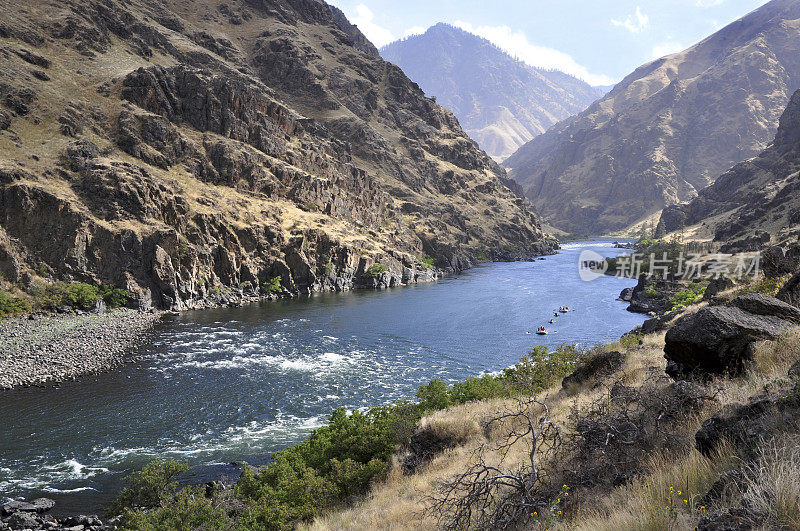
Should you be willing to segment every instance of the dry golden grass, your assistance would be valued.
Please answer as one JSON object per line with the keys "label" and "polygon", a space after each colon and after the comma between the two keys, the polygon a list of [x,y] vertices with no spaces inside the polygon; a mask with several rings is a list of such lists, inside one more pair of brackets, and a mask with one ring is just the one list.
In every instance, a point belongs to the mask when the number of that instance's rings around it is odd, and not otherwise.
{"label": "dry golden grass", "polygon": [[597,493],[602,505],[586,510],[572,521],[560,524],[557,529],[575,529],[589,531],[615,531],[625,529],[634,529],[644,531],[658,531],[672,529],[694,529],[697,522],[710,509],[700,504],[699,499],[709,490],[720,474],[733,468],[736,462],[732,452],[723,447],[713,459],[707,459],[695,450],[677,459],[667,455],[654,455],[647,466],[648,474],[625,486],[614,489],[607,493]]}
{"label": "dry golden grass", "polygon": [[795,436],[772,440],[761,447],[759,460],[745,467],[745,474],[747,486],[745,497],[751,507],[769,516],[771,520],[789,529],[800,529],[800,438]]}
{"label": "dry golden grass", "polygon": [[480,435],[481,429],[477,418],[459,418],[446,412],[437,412],[430,416],[423,419],[418,426],[420,430],[425,429],[430,430],[437,434],[444,439],[466,442],[475,437]]}
{"label": "dry golden grass", "polygon": [[767,341],[757,344],[755,353],[753,366],[740,379],[732,380],[721,378],[716,379],[713,385],[719,389],[719,400],[724,403],[744,403],[753,396],[775,388],[786,383],[786,377],[789,369],[800,360],[800,328],[796,328],[787,332],[777,341]]}
{"label": "dry golden grass", "polygon": [[758,345],[754,358],[754,364],[753,371],[761,375],[771,378],[776,378],[785,375],[791,366],[800,360],[800,327],[784,334],[778,341],[772,342],[764,342]]}

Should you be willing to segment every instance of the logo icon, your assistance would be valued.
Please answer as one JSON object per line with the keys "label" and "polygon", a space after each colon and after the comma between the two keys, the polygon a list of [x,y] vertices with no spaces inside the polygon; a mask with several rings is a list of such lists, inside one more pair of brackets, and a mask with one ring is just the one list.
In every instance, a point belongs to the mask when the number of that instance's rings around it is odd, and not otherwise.
{"label": "logo icon", "polygon": [[587,282],[595,280],[604,276],[604,274],[608,271],[609,265],[605,258],[597,252],[590,250],[583,250],[579,257],[579,275],[582,281]]}

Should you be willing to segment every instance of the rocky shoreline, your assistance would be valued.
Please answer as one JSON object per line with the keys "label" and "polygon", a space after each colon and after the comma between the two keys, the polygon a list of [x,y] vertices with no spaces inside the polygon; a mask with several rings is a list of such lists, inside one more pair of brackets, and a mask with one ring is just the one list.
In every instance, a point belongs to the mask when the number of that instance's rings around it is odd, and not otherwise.
{"label": "rocky shoreline", "polygon": [[104,524],[102,520],[96,515],[88,516],[83,515],[73,516],[57,519],[48,513],[56,505],[54,500],[47,498],[39,498],[29,502],[25,502],[13,500],[6,503],[0,508],[0,531],[35,530],[62,531],[91,531],[105,529],[113,529],[117,527],[113,522]]}
{"label": "rocky shoreline", "polygon": [[101,314],[35,315],[25,318],[4,319],[0,324],[0,389],[10,389],[16,387],[58,382],[81,375],[106,371],[122,363],[126,352],[143,339],[153,326],[161,317],[161,313],[120,310]]}

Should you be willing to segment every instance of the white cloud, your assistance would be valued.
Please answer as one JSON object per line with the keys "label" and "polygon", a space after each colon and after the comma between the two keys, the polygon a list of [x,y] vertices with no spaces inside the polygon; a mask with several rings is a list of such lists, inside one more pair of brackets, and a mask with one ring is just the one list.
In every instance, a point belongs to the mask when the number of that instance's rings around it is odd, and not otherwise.
{"label": "white cloud", "polygon": [[426,28],[422,26],[413,26],[405,31],[402,38],[406,38],[415,35],[420,35],[426,32],[427,28]]}
{"label": "white cloud", "polygon": [[642,12],[641,8],[638,5],[633,15],[628,15],[624,21],[622,21],[611,19],[611,23],[615,26],[624,28],[633,33],[638,33],[642,31],[645,26],[649,23],[649,16]]}
{"label": "white cloud", "polygon": [[609,76],[590,73],[585,67],[577,63],[570,55],[551,48],[531,44],[523,32],[514,32],[509,26],[482,26],[474,27],[469,23],[462,21],[455,21],[454,25],[464,30],[482,37],[490,41],[511,55],[534,67],[559,70],[579,78],[594,86],[614,84],[615,80]]}
{"label": "white cloud", "polygon": [[723,4],[725,0],[696,0],[695,4],[699,7],[712,7],[717,6]]}
{"label": "white cloud", "polygon": [[682,51],[686,48],[679,43],[670,41],[654,46],[652,50],[652,58],[656,59]]}
{"label": "white cloud", "polygon": [[396,40],[394,36],[390,30],[379,25],[374,22],[374,13],[364,4],[360,4],[356,6],[356,15],[349,18],[373,44],[379,48]]}

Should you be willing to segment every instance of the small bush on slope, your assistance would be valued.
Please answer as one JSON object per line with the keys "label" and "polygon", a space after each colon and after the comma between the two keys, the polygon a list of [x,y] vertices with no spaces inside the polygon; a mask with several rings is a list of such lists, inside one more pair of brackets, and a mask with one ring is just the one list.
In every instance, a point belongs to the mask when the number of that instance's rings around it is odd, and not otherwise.
{"label": "small bush on slope", "polygon": [[31,310],[30,304],[24,299],[11,296],[8,292],[0,289],[0,318],[7,316],[13,316],[25,313]]}
{"label": "small bush on slope", "polygon": [[157,511],[128,511],[127,516],[127,521],[123,529],[190,531],[200,528],[209,529],[232,529],[232,523],[223,508],[213,500],[205,495],[205,488],[201,486],[195,486],[181,490],[173,498],[169,499],[162,509]]}
{"label": "small bush on slope", "polygon": [[76,309],[87,310],[93,308],[100,296],[100,289],[96,286],[84,283],[55,282],[51,283],[40,283],[33,286],[31,292],[34,298],[36,307],[53,310],[63,306],[68,306]]}
{"label": "small bush on slope", "polygon": [[108,508],[108,513],[116,515],[121,514],[127,510],[133,509],[157,507],[169,499],[176,492],[177,484],[174,480],[180,474],[188,470],[188,466],[171,460],[156,460],[147,465],[141,470],[133,473],[126,480],[128,486],[123,489],[117,498]]}
{"label": "small bush on slope", "polygon": [[131,296],[127,290],[118,288],[114,288],[110,286],[104,286],[99,289],[99,294],[106,304],[108,308],[114,309],[115,308],[120,308],[126,306]]}
{"label": "small bush on slope", "polygon": [[702,283],[692,283],[687,288],[680,291],[671,299],[672,306],[672,311],[685,308],[690,305],[702,302],[704,296],[709,283],[704,282]]}

